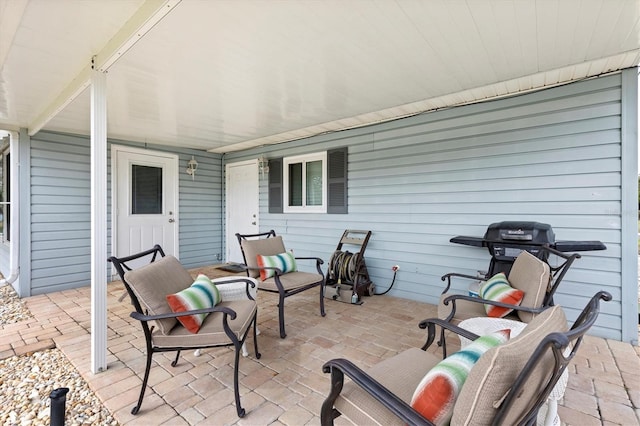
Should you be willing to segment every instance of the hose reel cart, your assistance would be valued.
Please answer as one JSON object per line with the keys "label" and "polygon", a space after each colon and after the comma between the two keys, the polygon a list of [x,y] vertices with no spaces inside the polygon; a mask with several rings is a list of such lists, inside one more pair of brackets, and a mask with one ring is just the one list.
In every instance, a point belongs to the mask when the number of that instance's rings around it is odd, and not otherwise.
{"label": "hose reel cart", "polygon": [[[325,290],[325,296],[331,299],[341,301],[347,303],[362,304],[362,297],[366,295],[369,296],[373,295],[375,286],[371,281],[365,264],[364,253],[372,231],[356,230],[345,230],[337,246],[336,250],[331,257],[328,266]],[[357,247],[357,251],[353,253],[347,250],[343,251],[344,245]]]}

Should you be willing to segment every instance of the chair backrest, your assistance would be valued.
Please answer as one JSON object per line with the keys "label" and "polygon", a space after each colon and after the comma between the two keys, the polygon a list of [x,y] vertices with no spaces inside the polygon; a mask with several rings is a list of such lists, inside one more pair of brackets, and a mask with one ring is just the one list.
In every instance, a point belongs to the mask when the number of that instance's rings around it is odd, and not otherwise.
{"label": "chair backrest", "polygon": [[[137,312],[144,314],[158,315],[172,312],[166,299],[167,295],[176,293],[190,286],[194,281],[189,273],[173,255],[165,256],[160,246],[155,246],[153,249],[124,258],[109,257],[109,261],[113,263],[126,289]],[[161,332],[166,335],[178,323],[174,317],[156,321]],[[134,269],[130,268],[126,263],[130,262],[151,255],[150,262],[144,266]]]}
{"label": "chair backrest", "polygon": [[517,337],[502,345],[487,351],[478,361],[471,371],[460,392],[453,413],[452,424],[527,424],[533,420],[546,400],[579,347],[583,337],[598,317],[600,300],[611,301],[611,294],[604,292],[600,292],[593,296],[569,331],[565,316],[560,306],[551,307],[533,319]]}
{"label": "chair backrest", "polygon": [[247,235],[236,234],[241,248],[245,264],[250,268],[256,268],[247,271],[249,277],[257,278],[261,274],[258,269],[257,255],[269,256],[284,253],[286,250],[281,236],[276,236],[274,229],[266,233]]}
{"label": "chair backrest", "polygon": [[[508,277],[508,280],[511,286],[524,292],[524,297],[522,301],[521,306],[532,308],[538,308],[542,306],[547,292],[551,277],[549,265],[527,251],[522,251],[518,256],[514,262]],[[536,314],[518,311],[518,315],[521,321],[526,322],[530,322]]]}

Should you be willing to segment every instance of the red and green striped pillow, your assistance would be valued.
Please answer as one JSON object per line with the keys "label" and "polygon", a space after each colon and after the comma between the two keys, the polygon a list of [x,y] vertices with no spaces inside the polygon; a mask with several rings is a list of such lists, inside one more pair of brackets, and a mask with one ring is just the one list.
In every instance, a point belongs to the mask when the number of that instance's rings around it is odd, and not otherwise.
{"label": "red and green striped pillow", "polygon": [[480,337],[463,349],[449,356],[432,368],[424,377],[415,390],[410,405],[423,416],[436,425],[448,425],[453,413],[456,400],[471,369],[481,356],[490,349],[508,341],[510,334],[510,329],[505,329]]}
{"label": "red and green striped pillow", "polygon": [[[517,306],[521,304],[525,293],[521,290],[513,288],[508,281],[505,273],[498,273],[482,284],[479,290],[479,296],[483,299],[500,302]],[[485,304],[485,310],[488,317],[502,318],[514,310],[511,308],[500,307],[488,304]]]}
{"label": "red and green striped pillow", "polygon": [[[297,271],[297,266],[295,258],[292,253],[288,252],[282,253],[270,256],[261,255],[257,255],[257,265],[262,268],[267,267],[280,269],[284,273],[293,272]],[[263,281],[275,275],[275,269],[260,269],[260,279]]]}
{"label": "red and green striped pillow", "polygon": [[[172,311],[176,313],[209,308],[215,306],[221,301],[221,297],[217,288],[206,275],[200,274],[196,279],[191,286],[177,293],[165,296]],[[179,317],[177,319],[190,333],[197,333],[208,314],[196,314],[192,315]]]}

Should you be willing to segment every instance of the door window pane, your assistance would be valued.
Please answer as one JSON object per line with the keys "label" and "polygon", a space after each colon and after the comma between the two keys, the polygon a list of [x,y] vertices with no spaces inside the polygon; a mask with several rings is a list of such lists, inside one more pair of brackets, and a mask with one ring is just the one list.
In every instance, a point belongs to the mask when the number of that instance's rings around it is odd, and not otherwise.
{"label": "door window pane", "polygon": [[131,214],[162,214],[162,168],[138,165],[132,165],[132,187]]}
{"label": "door window pane", "polygon": [[311,161],[306,163],[306,205],[313,206],[318,206],[322,205],[323,198],[322,195],[323,186],[322,177],[322,161],[318,160],[319,161]]}

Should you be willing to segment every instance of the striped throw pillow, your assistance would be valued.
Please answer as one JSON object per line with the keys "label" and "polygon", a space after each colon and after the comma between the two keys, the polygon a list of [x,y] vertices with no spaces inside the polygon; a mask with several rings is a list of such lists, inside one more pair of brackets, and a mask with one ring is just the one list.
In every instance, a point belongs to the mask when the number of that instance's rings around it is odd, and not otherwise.
{"label": "striped throw pillow", "polygon": [[[285,252],[276,255],[270,256],[257,255],[257,263],[259,267],[274,267],[279,269],[284,273],[293,272],[297,271],[297,267],[295,258],[291,252]],[[260,279],[263,281],[275,275],[275,269],[260,269]]]}
{"label": "striped throw pillow", "polygon": [[510,329],[505,329],[480,337],[463,349],[449,356],[432,368],[424,377],[415,390],[411,402],[412,407],[428,420],[437,425],[448,425],[452,416],[456,400],[471,369],[481,356],[490,349],[508,341],[510,334]]}
{"label": "striped throw pillow", "polygon": [[[483,299],[500,302],[517,306],[521,304],[524,297],[524,291],[511,287],[504,273],[498,273],[482,284],[479,290],[479,296]],[[514,310],[511,308],[500,307],[488,304],[485,304],[485,310],[488,317],[502,318]]]}
{"label": "striped throw pillow", "polygon": [[[217,288],[206,275],[200,274],[196,279],[191,286],[177,293],[165,296],[172,311],[176,313],[209,308],[215,306],[221,301],[221,297]],[[208,314],[196,314],[179,317],[177,319],[190,333],[197,333]]]}

